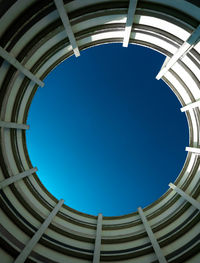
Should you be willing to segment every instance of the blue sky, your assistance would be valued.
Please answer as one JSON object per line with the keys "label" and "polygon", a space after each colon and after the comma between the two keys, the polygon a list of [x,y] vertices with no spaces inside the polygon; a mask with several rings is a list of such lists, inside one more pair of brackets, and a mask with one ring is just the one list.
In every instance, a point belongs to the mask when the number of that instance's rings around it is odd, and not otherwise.
{"label": "blue sky", "polygon": [[33,100],[28,117],[28,122],[30,129],[27,133],[27,139],[28,151],[33,165],[38,167],[38,176],[47,189],[57,198],[63,198],[66,205],[83,212],[95,215],[101,212],[106,216],[122,215],[135,211],[139,205],[144,207],[156,200],[168,189],[168,183],[174,181],[181,170],[186,157],[185,147],[188,143],[188,129],[185,114],[180,112],[180,103],[169,87],[162,80],[158,81],[155,77],[164,61],[164,56],[150,49],[135,45],[131,45],[127,48],[122,48],[122,44],[109,44],[88,49],[81,52],[81,56],[77,58],[73,56],[62,63],[47,76],[44,88],[39,88]]}

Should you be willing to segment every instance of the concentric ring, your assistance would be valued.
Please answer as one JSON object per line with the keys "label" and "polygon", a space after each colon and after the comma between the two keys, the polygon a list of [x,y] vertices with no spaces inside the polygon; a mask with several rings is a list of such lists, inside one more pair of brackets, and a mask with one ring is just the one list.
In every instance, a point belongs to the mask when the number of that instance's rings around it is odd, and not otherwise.
{"label": "concentric ring", "polygon": [[[200,261],[200,215],[198,206],[200,199],[199,159],[198,155],[199,143],[199,125],[200,115],[198,101],[200,97],[200,43],[195,42],[187,52],[174,63],[164,75],[162,79],[168,84],[184,107],[190,105],[185,111],[187,117],[190,135],[188,153],[183,169],[174,184],[197,203],[192,203],[185,196],[170,188],[166,193],[155,202],[144,209],[144,213],[162,252],[167,262],[192,262],[196,263]],[[46,0],[41,1],[33,0],[3,0],[0,4],[0,46],[38,79],[43,80],[48,73],[65,59],[74,54],[72,48],[53,0]],[[0,191],[0,253],[2,262],[16,262],[18,255],[22,254],[26,245],[35,235],[58,202],[44,187],[35,173],[28,174],[21,179],[4,187]],[[25,132],[28,127],[20,125],[26,123],[29,107],[36,91],[41,88],[14,65],[1,57],[0,62],[1,139],[0,144],[0,181],[15,177],[33,168],[27,152]],[[187,41],[200,24],[200,6],[198,1],[174,0],[138,0],[131,35],[129,43],[142,45],[153,49],[171,58]],[[51,223],[36,243],[25,262],[88,262],[92,261],[95,248],[97,217],[81,213],[61,204],[62,205]],[[94,0],[75,1],[64,1],[66,11],[80,52],[84,49],[105,43],[123,43],[129,1]],[[138,211],[124,216],[112,217],[103,217],[102,225],[100,257],[101,262],[110,261],[114,262],[120,260],[137,263],[158,262],[158,256],[146,231]]]}

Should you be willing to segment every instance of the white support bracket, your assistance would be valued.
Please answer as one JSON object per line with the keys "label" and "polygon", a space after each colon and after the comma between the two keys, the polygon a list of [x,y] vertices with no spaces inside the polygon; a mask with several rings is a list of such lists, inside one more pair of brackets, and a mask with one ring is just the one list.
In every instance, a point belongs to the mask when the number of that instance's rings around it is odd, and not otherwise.
{"label": "white support bracket", "polygon": [[93,263],[98,263],[100,262],[100,258],[101,244],[101,240],[102,224],[102,219],[103,217],[101,213],[98,214],[97,224],[96,237],[95,242],[95,246],[93,258]]}
{"label": "white support bracket", "polygon": [[60,200],[54,208],[49,215],[45,220],[40,227],[35,233],[18,256],[14,262],[15,263],[24,263],[33,249],[34,247],[38,242],[51,222],[52,222],[53,218],[54,218],[61,207],[63,205],[64,201],[65,200],[61,199]]}
{"label": "white support bracket", "polygon": [[63,0],[54,0],[54,2],[56,6],[58,12],[63,24],[68,37],[73,49],[74,53],[76,57],[80,56],[80,54],[78,46],[70,23],[69,18],[65,9],[64,5]]}
{"label": "white support bracket", "polygon": [[197,43],[200,39],[200,24],[195,31],[194,29],[194,31],[186,41],[180,47],[176,52],[168,61],[165,66],[161,68],[160,72],[157,74],[156,79],[159,80],[162,76],[166,74],[171,67],[180,59],[192,49]]}
{"label": "white support bracket", "polygon": [[42,87],[44,86],[44,82],[43,82],[27,69],[12,55],[5,50],[1,47],[0,48],[0,56],[5,60],[12,65],[27,77],[31,80],[38,84],[38,85]]}
{"label": "white support bracket", "polygon": [[12,122],[1,121],[0,119],[0,127],[5,128],[21,129],[22,129],[26,130],[30,128],[30,126],[25,124],[21,124]]}
{"label": "white support bracket", "polygon": [[130,37],[131,33],[132,27],[133,22],[135,13],[138,0],[130,0],[129,3],[127,18],[126,23],[123,42],[123,47],[128,47]]}
{"label": "white support bracket", "polygon": [[0,189],[1,189],[17,181],[19,181],[19,180],[24,178],[25,177],[29,176],[35,172],[37,171],[37,167],[30,169],[18,174],[8,178],[1,182],[0,183]]}
{"label": "white support bracket", "polygon": [[146,231],[151,242],[156,255],[158,259],[159,263],[167,263],[167,261],[164,256],[159,245],[157,240],[156,239],[148,222],[141,207],[139,207],[138,210],[139,214],[144,225]]}
{"label": "white support bracket", "polygon": [[185,150],[192,153],[199,155],[200,153],[200,148],[190,147],[186,147]]}
{"label": "white support bracket", "polygon": [[172,188],[174,190],[186,200],[190,203],[196,208],[200,211],[200,203],[196,200],[187,194],[179,188],[173,184],[171,183],[169,184],[170,188]]}
{"label": "white support bracket", "polygon": [[185,106],[180,109],[182,111],[180,112],[185,112],[185,111],[198,107],[200,107],[200,98],[199,100],[189,104]]}

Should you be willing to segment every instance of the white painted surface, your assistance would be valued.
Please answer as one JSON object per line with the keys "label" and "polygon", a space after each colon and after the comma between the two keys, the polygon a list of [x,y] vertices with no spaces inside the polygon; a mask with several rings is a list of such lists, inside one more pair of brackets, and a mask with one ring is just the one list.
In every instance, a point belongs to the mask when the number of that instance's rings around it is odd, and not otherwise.
{"label": "white painted surface", "polygon": [[43,87],[44,85],[44,83],[35,76],[27,69],[14,57],[9,53],[1,47],[0,48],[0,56],[7,61],[16,68],[23,73],[23,74],[36,83],[40,86]]}
{"label": "white painted surface", "polygon": [[80,56],[80,54],[76,40],[73,32],[71,26],[69,19],[69,18],[64,7],[63,0],[54,0],[56,7],[65,29],[68,37],[73,49],[74,53],[76,57]]}
{"label": "white painted surface", "polygon": [[186,147],[185,150],[189,152],[195,153],[196,154],[200,154],[200,148],[190,147]]}
{"label": "white painted surface", "polygon": [[24,263],[27,258],[31,252],[34,247],[37,243],[55,216],[64,202],[64,201],[62,198],[57,204],[49,215],[38,230],[34,235],[29,241],[14,262],[15,263]]}
{"label": "white painted surface", "polygon": [[147,220],[141,207],[139,207],[138,210],[140,216],[145,228],[151,242],[158,259],[159,263],[167,263],[166,259],[165,258],[157,241],[151,229],[150,225],[149,225]]}
{"label": "white painted surface", "polygon": [[0,121],[0,127],[7,128],[21,129],[25,129],[25,130],[29,129],[29,125],[16,123],[12,122]]}
{"label": "white painted surface", "polygon": [[97,221],[97,228],[96,233],[95,246],[93,259],[93,263],[99,263],[100,261],[100,257],[101,245],[101,241],[102,225],[102,217],[103,217],[101,213],[99,213]]}
{"label": "white painted surface", "polygon": [[132,28],[132,26],[134,18],[135,13],[138,0],[129,0],[129,6],[128,11],[126,24],[125,28],[123,44],[123,47],[128,47],[129,40]]}
{"label": "white painted surface", "polygon": [[188,52],[189,52],[192,47],[196,44],[200,37],[200,27],[199,25],[195,31],[194,29],[194,31],[191,35],[176,52],[171,58],[165,66],[161,68],[160,72],[157,74],[156,79],[158,79],[159,80],[178,60]]}
{"label": "white painted surface", "polygon": [[190,196],[183,191],[179,188],[173,184],[171,183],[168,185],[179,194],[186,200],[192,204],[193,206],[199,210],[200,210],[200,203]]}
{"label": "white painted surface", "polygon": [[21,179],[23,179],[23,178],[28,176],[37,171],[37,170],[36,166],[35,168],[33,168],[24,172],[18,174],[8,178],[1,182],[0,183],[0,189],[1,189]]}
{"label": "white painted surface", "polygon": [[180,109],[182,111],[180,112],[185,112],[186,111],[200,106],[200,100],[189,104],[185,106]]}

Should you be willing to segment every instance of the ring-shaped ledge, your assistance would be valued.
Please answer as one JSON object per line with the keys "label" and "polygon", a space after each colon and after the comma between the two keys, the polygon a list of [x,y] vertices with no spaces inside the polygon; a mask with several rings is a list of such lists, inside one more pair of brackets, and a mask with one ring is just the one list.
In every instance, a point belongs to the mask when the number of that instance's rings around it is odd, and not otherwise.
{"label": "ring-shaped ledge", "polygon": [[[74,54],[53,1],[32,1],[11,1],[4,7],[0,22],[2,26],[1,37],[1,45],[6,51],[11,53],[18,61],[38,78],[44,80],[48,73],[64,60]],[[6,262],[13,262],[58,202],[41,183],[38,176],[34,173],[2,189],[0,197],[0,226],[2,247],[0,253]],[[141,45],[154,49],[170,58],[197,27],[200,21],[199,8],[194,1],[183,1],[182,5],[177,1],[138,1],[129,43]],[[200,258],[198,252],[200,248],[200,238],[199,234],[200,220],[199,210],[194,207],[175,191],[170,189],[155,202],[144,208],[144,213],[165,257],[168,262],[198,262]],[[93,256],[97,222],[97,217],[85,214],[63,205],[52,222],[30,254],[27,262],[64,262],[68,261],[85,262],[91,262]],[[128,7],[128,1],[65,1],[65,7],[68,13],[74,34],[80,51],[93,46],[109,43],[122,43]],[[100,258],[102,262],[108,261],[141,262],[157,262],[157,257],[137,211],[127,215],[114,217],[103,217]],[[1,106],[0,119],[9,123],[26,123],[29,108],[35,93],[40,88],[7,62],[1,59],[0,76],[1,94],[0,98]],[[163,76],[163,80],[167,83],[179,100],[183,107],[200,99],[199,83],[200,77],[200,44],[197,44]],[[29,170],[33,167],[29,158],[26,142],[25,129],[11,129],[1,127],[1,141],[0,180],[4,180]],[[199,157],[195,154],[189,151],[184,166],[174,184],[196,200],[200,202]],[[189,147],[199,148],[199,106],[186,112],[189,130]]]}

